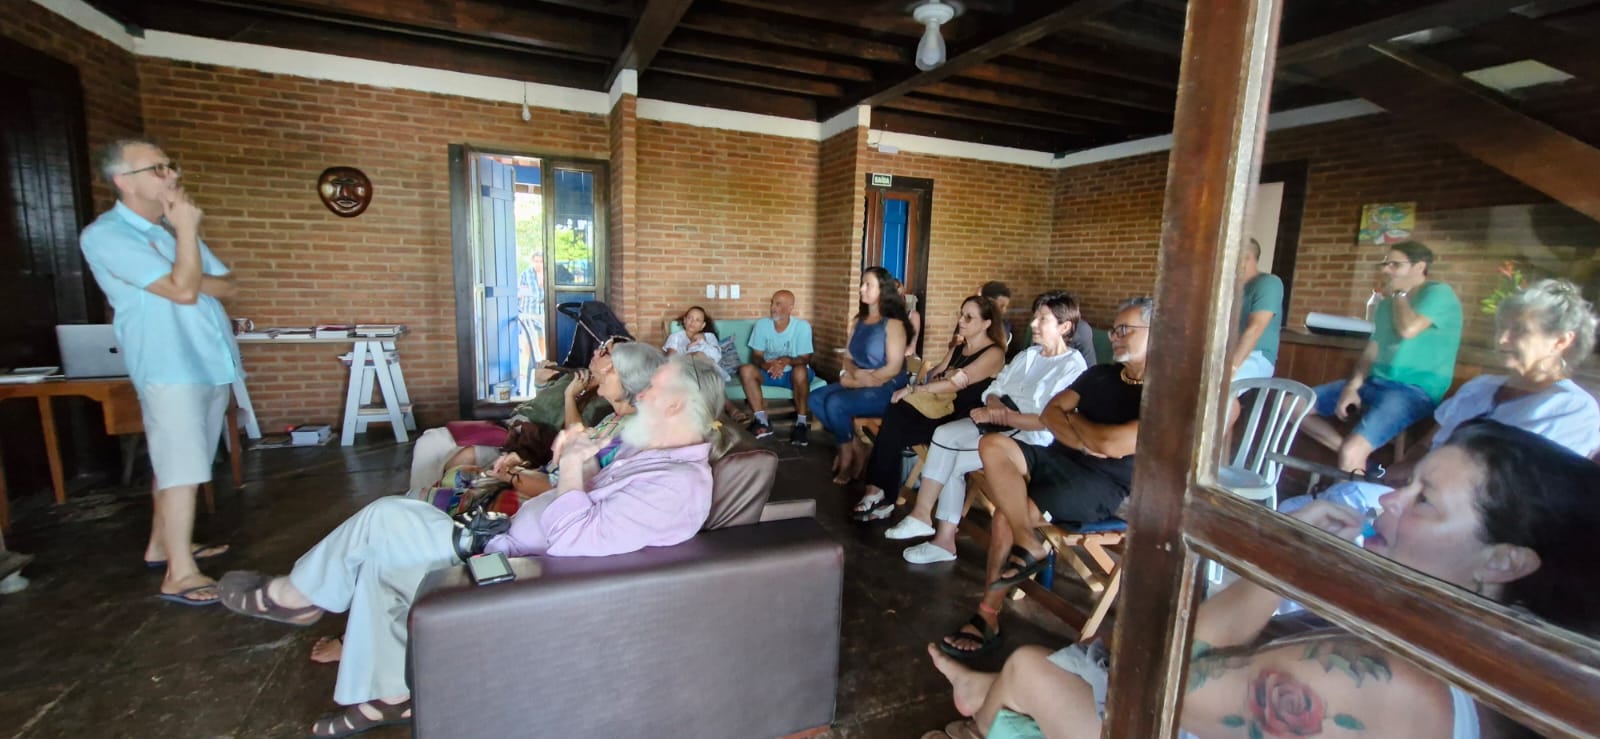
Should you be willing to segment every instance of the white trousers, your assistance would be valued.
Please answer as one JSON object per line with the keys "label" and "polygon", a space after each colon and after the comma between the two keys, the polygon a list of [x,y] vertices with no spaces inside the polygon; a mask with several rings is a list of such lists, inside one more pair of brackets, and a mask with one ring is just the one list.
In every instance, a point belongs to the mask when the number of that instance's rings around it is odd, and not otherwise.
{"label": "white trousers", "polygon": [[318,607],[331,612],[349,611],[334,696],[336,703],[347,705],[410,693],[406,680],[407,616],[418,587],[427,572],[461,563],[453,548],[454,525],[449,516],[428,503],[390,495],[372,502],[339,526],[297,561],[289,577],[294,586]]}
{"label": "white trousers", "polygon": [[[424,431],[413,445],[413,456],[408,497],[420,498],[437,483],[445,472],[445,464],[460,448],[447,428],[441,426]],[[490,446],[474,446],[474,464],[480,467],[486,467],[496,458],[498,450]]]}
{"label": "white trousers", "polygon": [[966,474],[983,468],[977,448],[982,433],[971,419],[962,419],[941,425],[935,431],[922,472],[923,479],[940,483],[943,487],[940,493],[935,513],[936,520],[954,524],[960,521],[966,498]]}

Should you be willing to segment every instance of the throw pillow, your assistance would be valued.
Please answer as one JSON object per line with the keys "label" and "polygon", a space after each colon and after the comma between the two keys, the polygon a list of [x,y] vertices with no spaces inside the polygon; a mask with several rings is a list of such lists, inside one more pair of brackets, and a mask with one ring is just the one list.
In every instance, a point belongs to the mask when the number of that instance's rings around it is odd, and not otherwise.
{"label": "throw pillow", "polygon": [[725,380],[729,378],[737,376],[740,362],[735,341],[732,337],[721,338],[720,345],[720,355],[719,367]]}

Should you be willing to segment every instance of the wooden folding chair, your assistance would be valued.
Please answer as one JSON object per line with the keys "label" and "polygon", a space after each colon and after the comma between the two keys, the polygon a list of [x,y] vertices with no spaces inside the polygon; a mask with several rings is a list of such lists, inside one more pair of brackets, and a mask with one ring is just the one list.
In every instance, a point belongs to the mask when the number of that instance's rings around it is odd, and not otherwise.
{"label": "wooden folding chair", "polygon": [[[1070,566],[1090,591],[1091,606],[1087,612],[1080,610],[1050,590],[1032,580],[1024,581],[1022,591],[1038,599],[1041,604],[1078,630],[1080,643],[1092,640],[1100,630],[1119,592],[1122,572],[1120,558],[1127,531],[1126,521],[1118,517],[1078,527],[1048,524],[1041,529],[1055,549],[1058,562]],[[994,507],[990,497],[990,488],[981,470],[967,476],[967,510],[976,504],[993,513]],[[962,525],[965,532],[987,543],[988,532],[973,524],[963,514]]]}

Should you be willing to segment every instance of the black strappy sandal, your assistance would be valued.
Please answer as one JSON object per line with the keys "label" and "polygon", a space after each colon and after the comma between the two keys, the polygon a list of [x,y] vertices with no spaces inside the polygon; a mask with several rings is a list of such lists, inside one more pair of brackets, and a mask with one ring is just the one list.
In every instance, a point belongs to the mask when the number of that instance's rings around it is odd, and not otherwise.
{"label": "black strappy sandal", "polygon": [[[963,626],[971,626],[979,631],[975,634],[959,628],[947,635],[938,642],[939,650],[956,659],[966,659],[980,656],[989,652],[999,645],[1001,636],[999,629],[992,627],[980,614],[976,614]],[[949,643],[952,639],[978,643],[978,648],[970,650],[963,650]]]}
{"label": "black strappy sandal", "polygon": [[1037,558],[1023,546],[1015,545],[1011,548],[1007,561],[1007,567],[1014,570],[1011,575],[999,577],[989,585],[989,590],[1003,590],[1010,589],[1041,572],[1053,572],[1055,552],[1045,539],[1046,554]]}

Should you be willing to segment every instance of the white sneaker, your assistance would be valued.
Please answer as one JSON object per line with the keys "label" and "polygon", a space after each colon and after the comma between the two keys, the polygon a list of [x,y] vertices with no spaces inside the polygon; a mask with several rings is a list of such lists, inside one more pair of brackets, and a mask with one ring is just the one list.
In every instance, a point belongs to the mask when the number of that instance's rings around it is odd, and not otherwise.
{"label": "white sneaker", "polygon": [[956,555],[930,542],[923,542],[903,550],[903,558],[908,562],[914,564],[925,564],[952,561],[956,559]]}
{"label": "white sneaker", "polygon": [[904,540],[930,536],[935,533],[935,528],[911,516],[907,516],[885,531],[885,537],[891,540]]}

